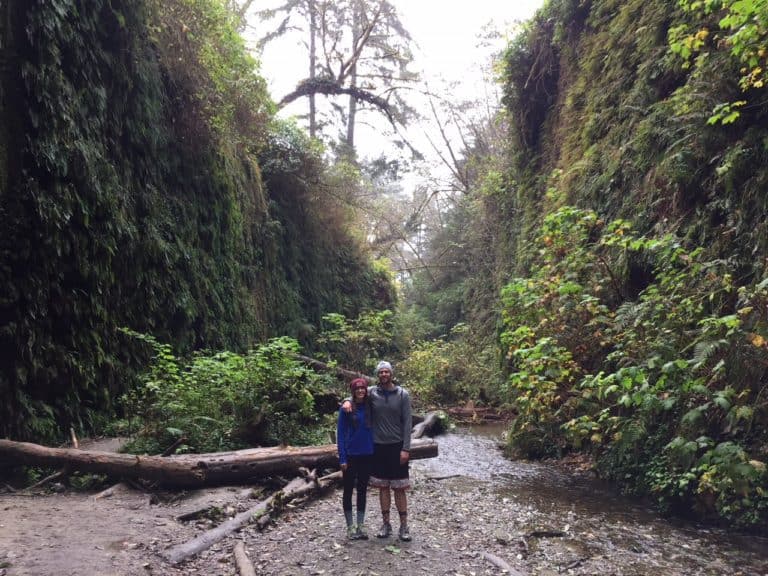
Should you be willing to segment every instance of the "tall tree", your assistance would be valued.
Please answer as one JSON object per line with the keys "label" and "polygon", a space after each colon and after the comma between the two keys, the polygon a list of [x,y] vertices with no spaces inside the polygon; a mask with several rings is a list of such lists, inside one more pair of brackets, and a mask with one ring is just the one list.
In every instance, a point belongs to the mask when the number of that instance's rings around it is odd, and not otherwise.
{"label": "tall tree", "polygon": [[[354,139],[358,114],[365,109],[373,109],[382,114],[394,125],[405,123],[411,111],[400,93],[400,89],[417,80],[417,75],[407,69],[412,60],[410,36],[400,20],[395,7],[386,0],[289,0],[277,9],[260,11],[258,16],[267,21],[274,21],[278,16],[282,17],[270,33],[261,38],[261,46],[280,36],[298,30],[305,36],[309,66],[308,76],[299,81],[295,89],[281,98],[278,105],[282,107],[301,98],[309,98],[309,130],[314,136],[319,126],[315,99],[317,95],[328,96],[339,117],[343,128],[340,139],[348,153],[354,153]],[[344,108],[334,100],[338,97],[348,97],[348,104]]]}

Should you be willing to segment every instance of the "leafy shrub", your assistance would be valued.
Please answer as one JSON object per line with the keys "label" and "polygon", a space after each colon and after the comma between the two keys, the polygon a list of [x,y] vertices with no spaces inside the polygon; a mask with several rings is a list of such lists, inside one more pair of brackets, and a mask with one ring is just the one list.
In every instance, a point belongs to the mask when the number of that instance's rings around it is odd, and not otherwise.
{"label": "leafy shrub", "polygon": [[509,376],[502,389],[506,402],[517,410],[518,414],[509,436],[510,447],[530,457],[558,454],[569,444],[559,426],[569,419],[568,391],[576,384],[586,368],[599,362],[604,353],[603,333],[606,321],[607,309],[600,299],[611,283],[605,269],[607,265],[591,248],[603,225],[593,212],[566,207],[547,217],[539,235],[541,264],[530,278],[517,278],[504,287],[501,295],[503,328],[498,339],[508,361]]}
{"label": "leafy shrub", "polygon": [[280,443],[306,443],[318,440],[318,420],[310,391],[320,378],[294,359],[299,344],[289,338],[278,338],[243,355],[227,352],[209,354],[197,353],[186,363],[173,356],[170,346],[157,342],[152,336],[133,334],[151,346],[155,353],[152,364],[142,378],[141,385],[124,396],[123,403],[126,411],[141,416],[142,428],[132,448],[158,453],[180,438],[186,438],[184,450],[195,452],[211,452],[257,445],[272,445]]}
{"label": "leafy shrub", "polygon": [[346,367],[363,372],[372,371],[378,360],[390,356],[394,351],[392,347],[393,335],[393,314],[390,310],[362,312],[356,319],[351,320],[338,313],[331,313],[323,316],[323,329],[317,338],[317,353]]}
{"label": "leafy shrub", "polygon": [[[604,226],[592,213],[566,208],[546,218],[540,237],[539,265],[530,277],[517,279],[506,286],[502,294],[504,330],[499,334],[510,372],[502,391],[519,414],[509,434],[511,446],[527,456],[543,456],[571,450],[590,451],[596,456],[600,472],[633,492],[655,494],[664,508],[694,506],[705,517],[721,517],[738,524],[764,523],[768,517],[766,505],[765,443],[768,426],[768,411],[764,396],[765,367],[768,362],[768,279],[751,286],[736,287],[731,262],[719,259],[707,261],[701,248],[689,250],[673,235],[652,239],[636,236],[627,222],[618,220]],[[630,300],[626,263],[632,260],[651,263],[644,287]]]}
{"label": "leafy shrub", "polygon": [[[763,88],[766,83],[765,69],[768,64],[768,3],[764,0],[678,0],[678,4],[686,12],[695,16],[700,26],[698,30],[692,32],[689,23],[671,27],[669,34],[670,50],[682,59],[686,68],[692,67],[696,73],[713,51],[725,49],[729,55],[740,67],[739,86],[744,93]],[[747,103],[746,99],[732,102],[721,102],[715,106],[709,119],[708,124],[728,124],[736,121],[741,115],[740,109]]]}
{"label": "leafy shrub", "polygon": [[477,404],[499,403],[499,383],[501,379],[501,372],[498,363],[496,349],[491,345],[479,346],[469,337],[468,326],[459,323],[451,332],[452,339],[439,339],[417,342],[409,352],[408,356],[400,365],[400,371],[403,379],[419,403],[426,405],[449,405],[471,401]]}
{"label": "leafy shrub", "polygon": [[662,466],[656,466],[649,471],[651,492],[656,494],[663,506],[684,508],[692,501],[699,515],[706,517],[721,517],[732,521],[738,525],[754,525],[764,521],[768,508],[767,476],[765,463],[748,457],[744,449],[736,443],[728,441],[717,443],[707,436],[702,436],[693,441],[677,436],[664,447]]}

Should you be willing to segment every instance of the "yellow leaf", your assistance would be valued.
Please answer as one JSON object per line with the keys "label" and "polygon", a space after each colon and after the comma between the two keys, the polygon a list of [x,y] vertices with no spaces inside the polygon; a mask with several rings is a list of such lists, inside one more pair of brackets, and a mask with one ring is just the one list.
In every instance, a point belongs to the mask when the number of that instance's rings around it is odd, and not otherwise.
{"label": "yellow leaf", "polygon": [[749,333],[748,336],[749,341],[756,347],[760,347],[764,346],[766,341],[761,335],[753,333]]}

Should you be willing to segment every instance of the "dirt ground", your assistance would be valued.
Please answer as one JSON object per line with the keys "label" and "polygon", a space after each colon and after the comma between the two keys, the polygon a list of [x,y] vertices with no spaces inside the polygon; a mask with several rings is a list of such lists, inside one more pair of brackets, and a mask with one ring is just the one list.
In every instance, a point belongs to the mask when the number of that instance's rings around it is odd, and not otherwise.
{"label": "dirt ground", "polygon": [[[768,575],[768,547],[753,540],[748,548],[724,539],[723,534],[690,527],[676,527],[621,500],[613,501],[594,491],[590,480],[574,493],[573,477],[542,466],[500,462],[491,443],[480,444],[474,439],[457,436],[442,439],[441,457],[412,463],[413,490],[409,498],[412,542],[372,537],[380,522],[377,491],[369,492],[368,541],[346,540],[338,488],[310,501],[289,505],[277,521],[260,531],[252,524],[181,565],[171,566],[163,557],[170,546],[188,541],[216,523],[204,518],[186,522],[176,520],[180,514],[212,506],[229,516],[255,505],[245,487],[229,487],[191,492],[152,494],[123,486],[107,499],[54,486],[59,491],[31,495],[0,493],[0,576],[126,576],[237,575],[233,552],[236,541],[243,541],[257,574],[267,576],[362,575],[429,575],[474,576],[503,573],[499,561],[507,562],[513,573],[543,576],[591,574],[633,576],[652,574],[677,575]],[[482,459],[487,457],[488,471],[483,470]]]}
{"label": "dirt ground", "polygon": [[497,543],[483,521],[473,521],[478,504],[476,488],[462,485],[462,479],[428,480],[414,471],[414,490],[411,496],[413,542],[400,542],[396,537],[380,540],[372,536],[379,524],[377,492],[371,492],[370,540],[350,542],[345,537],[339,490],[334,490],[319,499],[289,507],[274,524],[261,531],[249,526],[233,537],[222,541],[196,558],[175,568],[164,560],[163,553],[169,545],[186,541],[211,525],[209,521],[178,522],[176,516],[211,505],[232,513],[253,505],[255,501],[243,498],[243,488],[223,488],[187,493],[177,503],[155,504],[145,492],[121,486],[112,497],[95,500],[92,495],[68,491],[43,495],[2,494],[0,502],[0,576],[89,575],[109,576],[206,574],[211,576],[237,574],[232,552],[236,540],[243,540],[258,575],[379,574],[492,574],[500,572],[479,554],[483,551],[514,558],[515,549]]}

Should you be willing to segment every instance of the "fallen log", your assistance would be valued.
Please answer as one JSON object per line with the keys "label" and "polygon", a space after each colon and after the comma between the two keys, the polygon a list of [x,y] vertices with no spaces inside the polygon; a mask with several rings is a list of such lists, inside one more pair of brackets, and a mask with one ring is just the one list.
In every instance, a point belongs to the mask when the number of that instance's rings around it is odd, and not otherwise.
{"label": "fallen log", "polygon": [[[126,478],[139,478],[169,486],[192,487],[245,483],[264,476],[295,473],[302,467],[311,468],[338,468],[338,458],[336,446],[332,444],[320,446],[259,448],[219,453],[174,455],[168,457],[121,454],[95,451],[51,448],[35,444],[0,439],[0,457],[28,465],[56,467],[67,466],[72,470],[76,470]],[[436,457],[438,453],[438,444],[431,440],[414,440],[411,445],[411,460]]]}
{"label": "fallen log", "polygon": [[468,406],[466,407],[454,407],[447,410],[450,416],[458,420],[475,422],[482,421],[504,421],[508,416],[494,408],[484,407],[478,407]]}
{"label": "fallen log", "polygon": [[[23,489],[25,491],[32,491],[60,478],[65,478],[69,476],[70,472],[66,464],[64,467],[33,484]],[[70,438],[74,449],[79,449],[79,443],[73,427],[70,427]]]}
{"label": "fallen log", "polygon": [[[93,499],[95,500],[112,497],[120,488],[129,489],[132,487],[127,483],[122,480],[94,495]],[[162,457],[166,457],[174,453],[177,448],[182,444],[188,440],[184,437],[178,439],[170,446],[159,455]]]}
{"label": "fallen log", "polygon": [[417,439],[422,438],[425,434],[438,433],[442,426],[441,417],[442,413],[433,411],[426,414],[423,421],[413,426],[411,436],[412,439]]}
{"label": "fallen log", "polygon": [[350,380],[357,378],[363,378],[373,384],[377,381],[375,379],[362,373],[346,369],[336,366],[331,366],[318,360],[302,355],[296,354],[294,357],[307,365],[315,371],[330,372],[343,379]]}

